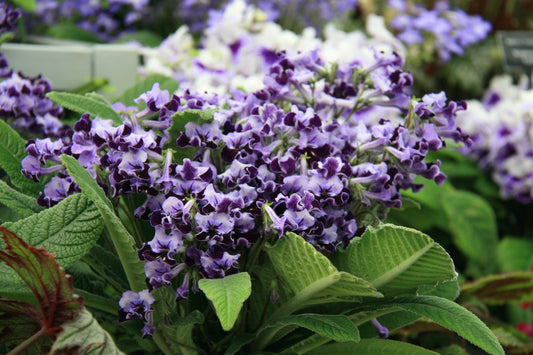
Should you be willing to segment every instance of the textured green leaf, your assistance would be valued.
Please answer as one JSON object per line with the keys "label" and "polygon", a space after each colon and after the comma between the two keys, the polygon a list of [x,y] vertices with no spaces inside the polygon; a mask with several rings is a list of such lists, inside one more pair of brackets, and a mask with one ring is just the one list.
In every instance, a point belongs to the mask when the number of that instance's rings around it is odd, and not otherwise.
{"label": "textured green leaf", "polygon": [[65,268],[80,258],[90,250],[99,237],[103,227],[101,219],[97,209],[91,201],[80,193],[70,196],[53,207],[19,221],[6,223],[2,225],[19,236],[30,245],[39,248],[44,248],[54,255],[61,266]]}
{"label": "textured green leaf", "polygon": [[366,281],[349,274],[338,271],[328,258],[319,252],[309,243],[299,236],[293,233],[287,233],[273,246],[266,249],[275,271],[278,276],[294,294],[300,294],[304,291],[311,291],[310,287],[315,289],[313,294],[309,294],[309,300],[311,297],[338,296],[369,296],[380,297],[381,295]]}
{"label": "textured green leaf", "polygon": [[64,92],[49,92],[47,95],[50,99],[66,108],[79,113],[88,113],[92,116],[97,116],[103,119],[111,119],[116,124],[122,124],[123,120],[119,114],[113,109],[110,103],[104,103],[101,98],[97,98],[86,95],[85,96]]}
{"label": "textured green leaf", "polygon": [[[160,89],[169,91],[171,95],[177,90],[179,85],[178,82],[173,79],[163,75],[159,74],[153,74],[146,77],[142,80],[133,86],[129,88],[119,97],[114,102],[121,102],[127,106],[135,104],[134,100],[144,93],[151,90],[154,84],[155,83],[159,83]],[[147,106],[143,100],[138,104],[135,105],[141,109]]]}
{"label": "textured green leaf", "polygon": [[121,221],[114,212],[110,201],[105,195],[104,191],[96,182],[85,168],[77,161],[73,157],[63,154],[60,158],[70,174],[75,180],[81,189],[83,194],[87,196],[96,206],[100,212],[125,271],[130,286],[133,291],[138,292],[145,288],[143,263],[139,261],[134,240]]}
{"label": "textured green leaf", "polygon": [[504,237],[499,243],[497,247],[497,260],[501,271],[529,270],[533,263],[533,241],[530,239],[525,239],[509,237]]}
{"label": "textured green leaf", "polygon": [[491,354],[504,354],[502,347],[493,333],[486,325],[471,312],[451,301],[443,298],[430,296],[415,296],[413,297],[400,297],[393,300],[390,305],[397,306],[405,310],[427,318],[455,332],[462,337],[482,349]]}
{"label": "textured green leaf", "polygon": [[224,330],[229,331],[233,327],[242,308],[244,301],[251,295],[251,279],[248,273],[242,272],[219,279],[201,279],[198,283],[199,288],[203,291],[207,298],[212,302],[219,320]]}
{"label": "textured green leaf", "polygon": [[281,325],[294,325],[308,329],[318,334],[326,337],[338,342],[352,341],[356,342],[360,340],[358,329],[350,320],[347,316],[339,315],[306,314],[305,314],[299,314],[297,315],[289,316],[279,320],[271,325],[266,325],[266,327]]}
{"label": "textured green leaf", "polygon": [[460,288],[459,284],[457,280],[448,281],[440,282],[436,286],[424,285],[420,286],[417,291],[417,295],[432,296],[436,296],[445,298],[453,301],[459,296],[460,292]]}
{"label": "textured green leaf", "polygon": [[69,354],[80,353],[89,355],[93,354],[104,355],[123,354],[115,344],[112,338],[100,325],[90,312],[83,308],[78,317],[73,321],[63,324],[63,332],[58,336],[51,349],[51,353]]}
{"label": "textured green leaf", "polygon": [[376,228],[369,227],[361,238],[353,239],[345,252],[339,253],[338,258],[339,268],[368,281],[381,292],[388,296],[409,293],[415,293],[420,285],[434,285],[438,282],[453,280],[457,277],[452,260],[443,248],[426,235],[413,229],[388,224],[384,224]]}
{"label": "textured green leaf", "polygon": [[493,210],[489,204],[481,197],[468,191],[450,190],[441,199],[443,208],[448,218],[455,245],[469,258],[473,260],[482,266],[488,268],[494,265],[493,261],[496,255],[496,249],[498,241],[496,218]]}
{"label": "textured green leaf", "polygon": [[4,182],[0,180],[0,202],[6,206],[19,213],[23,217],[27,217],[39,212],[44,209],[39,205],[34,197],[29,196],[14,189],[8,185]]}
{"label": "textured green leaf", "polygon": [[417,346],[412,344],[398,341],[379,339],[361,339],[360,343],[347,342],[349,343],[338,343],[326,345],[306,353],[310,355],[328,354],[343,355],[388,355],[392,354],[399,355],[436,355],[437,353]]}
{"label": "textured green leaf", "polygon": [[533,300],[533,271],[514,271],[498,274],[494,274],[483,277],[467,283],[463,284],[461,289],[461,293],[475,296],[484,303],[488,305],[502,305],[508,303],[520,303]]}
{"label": "textured green leaf", "polygon": [[25,158],[27,154],[25,149],[26,141],[4,121],[0,119],[0,166],[9,176],[13,185],[17,187],[26,193],[36,195],[43,189],[42,183],[36,183],[24,176],[21,172],[21,161]]}

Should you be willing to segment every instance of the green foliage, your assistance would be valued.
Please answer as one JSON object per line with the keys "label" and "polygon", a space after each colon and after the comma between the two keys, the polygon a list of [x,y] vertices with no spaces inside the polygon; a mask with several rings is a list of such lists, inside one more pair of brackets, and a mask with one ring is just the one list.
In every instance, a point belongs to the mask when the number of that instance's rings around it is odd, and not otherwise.
{"label": "green foliage", "polygon": [[21,7],[23,9],[27,11],[32,12],[36,10],[36,0],[12,0],[12,1],[17,7]]}
{"label": "green foliage", "polygon": [[325,345],[312,351],[305,353],[311,355],[327,354],[346,355],[388,355],[392,354],[399,355],[435,355],[435,352],[408,343],[390,340],[378,339],[362,339],[360,342],[355,344],[350,342],[340,343]]}
{"label": "green foliage", "polygon": [[494,271],[494,268],[489,268],[496,255],[496,249],[498,241],[496,219],[493,211],[491,207],[484,199],[473,193],[465,191],[450,190],[442,196],[443,207],[448,217],[449,222],[455,245],[471,260],[476,263],[484,266],[487,271]]}
{"label": "green foliage", "polygon": [[21,172],[21,161],[27,156],[25,148],[26,141],[4,121],[0,119],[0,166],[9,176],[12,184],[28,194],[37,195],[39,191],[42,191],[43,185],[42,183],[36,183],[25,177]]}
{"label": "green foliage", "polygon": [[83,194],[89,198],[95,205],[98,209],[103,219],[112,240],[125,272],[131,289],[137,292],[145,288],[143,264],[138,259],[134,239],[124,226],[113,210],[111,202],[105,195],[102,189],[91,176],[87,170],[72,157],[67,155],[61,155],[61,160],[70,174],[81,188]]}
{"label": "green foliage", "polygon": [[[160,89],[163,90],[167,90],[171,94],[177,90],[179,85],[178,82],[173,79],[163,75],[159,74],[153,74],[146,77],[133,86],[129,88],[120,96],[116,98],[115,102],[121,102],[128,106],[134,104],[134,99],[138,98],[142,94],[152,89],[154,83],[159,83]],[[136,106],[140,109],[147,107],[144,101],[140,101]]]}
{"label": "green foliage", "polygon": [[59,353],[70,352],[83,352],[83,354],[91,355],[94,354],[103,355],[124,354],[115,344],[109,333],[104,330],[90,312],[83,308],[76,319],[70,322],[63,324],[63,332],[61,332],[52,346],[51,351]]}
{"label": "green foliage", "polygon": [[14,189],[8,185],[4,182],[0,180],[0,203],[1,203],[15,211],[24,217],[28,217],[43,210],[43,208],[37,203],[36,199]]}
{"label": "green foliage", "polygon": [[339,253],[338,262],[340,269],[360,277],[368,281],[381,292],[387,296],[391,296],[408,293],[414,293],[420,285],[434,285],[438,282],[452,280],[457,277],[452,260],[443,248],[426,235],[415,230],[393,225],[382,225],[376,229],[369,226],[361,238],[352,240],[345,252]]}
{"label": "green foliage", "polygon": [[502,274],[492,274],[475,280],[462,285],[461,293],[465,295],[474,295],[485,304],[490,305],[502,305],[508,303],[520,303],[533,300],[533,272],[529,271],[510,271]]}
{"label": "green foliage", "polygon": [[150,47],[157,47],[161,43],[164,38],[157,34],[151,31],[144,30],[140,30],[132,33],[127,33],[120,36],[115,42],[118,43],[126,43],[134,41],[140,43],[145,46]]}
{"label": "green foliage", "polygon": [[499,243],[497,247],[497,261],[501,271],[529,270],[533,264],[533,244],[530,239],[508,237],[504,237]]}
{"label": "green foliage", "polygon": [[90,31],[84,29],[71,23],[61,23],[50,26],[45,33],[50,37],[62,39],[74,40],[92,43],[102,43],[102,40],[94,33]]}
{"label": "green foliage", "polygon": [[267,328],[273,326],[284,325],[294,325],[308,329],[318,334],[338,342],[352,341],[357,342],[360,340],[358,329],[350,320],[347,316],[339,315],[304,314],[300,314],[282,318],[271,325],[264,326]]}
{"label": "green foliage", "polygon": [[251,295],[251,284],[250,275],[246,271],[232,275],[219,279],[201,279],[198,283],[199,288],[203,291],[207,298],[212,302],[219,320],[223,329],[227,331],[231,329],[235,323],[245,300]]}
{"label": "green foliage", "polygon": [[[100,236],[102,229],[102,221],[97,209],[87,198],[79,194],[69,197],[53,207],[16,222],[3,223],[3,227],[7,228],[18,235],[27,243],[37,248],[44,248],[54,254],[55,258],[62,267],[67,267],[87,253]],[[3,290],[17,290],[20,280],[4,265],[0,265],[0,284]]]}
{"label": "green foliage", "polygon": [[80,114],[89,113],[92,117],[97,116],[103,119],[111,119],[116,125],[120,124],[124,121],[119,114],[114,110],[109,102],[100,95],[92,93],[87,94],[83,96],[83,95],[74,94],[66,92],[58,92],[52,91],[47,94],[48,97],[58,104],[73,111],[80,113]]}

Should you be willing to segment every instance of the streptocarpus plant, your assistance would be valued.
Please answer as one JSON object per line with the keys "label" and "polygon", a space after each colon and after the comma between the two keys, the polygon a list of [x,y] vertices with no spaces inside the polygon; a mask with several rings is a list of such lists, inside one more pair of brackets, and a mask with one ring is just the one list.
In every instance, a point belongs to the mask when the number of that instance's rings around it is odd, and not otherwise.
{"label": "streptocarpus plant", "polygon": [[[379,223],[389,208],[402,207],[402,189],[420,190],[414,179],[420,176],[442,183],[445,178],[436,162],[426,162],[426,154],[443,148],[445,138],[468,144],[469,140],[455,124],[455,112],[464,108],[463,103],[447,102],[444,93],[427,95],[420,101],[408,95],[412,77],[401,70],[402,60],[396,53],[376,53],[375,66],[324,64],[314,51],[291,56],[279,52],[264,79],[265,89],[249,94],[236,90],[230,96],[185,92],[178,98],[156,84],[135,99],[136,107],[128,101],[110,105],[102,96],[55,93],[48,95],[62,106],[84,113],[70,135],[59,140],[31,140],[27,145],[28,156],[22,160],[23,173],[37,181],[45,175],[55,174],[38,198],[39,203],[49,209],[29,218],[65,212],[63,207],[82,192],[97,208],[105,225],[104,239],[89,256],[73,267],[92,270],[81,274],[108,282],[107,290],[98,297],[121,294],[119,320],[142,323],[142,334],[156,344],[139,343],[139,347],[168,354],[281,352],[306,353],[331,349],[330,341],[340,342],[335,351],[363,352],[374,347],[395,348],[398,353],[414,353],[413,345],[373,338],[410,322],[423,316],[447,327],[490,353],[503,353],[496,339],[478,318],[451,301],[457,294],[457,275],[449,255],[426,235],[411,229]],[[123,270],[105,270],[102,260],[118,258]],[[94,297],[93,306],[104,308]],[[109,255],[104,245],[117,256]],[[145,202],[136,203],[144,194]]]}

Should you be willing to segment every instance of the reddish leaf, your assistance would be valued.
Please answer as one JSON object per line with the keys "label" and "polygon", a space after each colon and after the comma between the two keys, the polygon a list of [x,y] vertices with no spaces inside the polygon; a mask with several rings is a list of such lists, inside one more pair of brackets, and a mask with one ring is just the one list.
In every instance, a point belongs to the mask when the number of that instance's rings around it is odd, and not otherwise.
{"label": "reddish leaf", "polygon": [[[28,328],[34,323],[39,325],[38,329],[43,329],[53,340],[61,332],[63,323],[76,319],[83,305],[83,299],[74,295],[71,276],[66,274],[54,258],[53,254],[49,254],[46,250],[30,246],[17,236],[4,227],[0,227],[6,246],[5,250],[0,251],[0,259],[16,271],[29,287],[37,299],[39,308],[27,303],[0,299],[0,311],[3,317],[12,317],[19,322],[17,326],[21,326],[25,318]],[[8,328],[1,328],[3,333]]]}
{"label": "reddish leaf", "polygon": [[520,303],[533,300],[533,272],[520,270],[497,274],[492,274],[464,284],[461,287],[461,293],[473,295],[487,305],[501,305],[509,303]]}

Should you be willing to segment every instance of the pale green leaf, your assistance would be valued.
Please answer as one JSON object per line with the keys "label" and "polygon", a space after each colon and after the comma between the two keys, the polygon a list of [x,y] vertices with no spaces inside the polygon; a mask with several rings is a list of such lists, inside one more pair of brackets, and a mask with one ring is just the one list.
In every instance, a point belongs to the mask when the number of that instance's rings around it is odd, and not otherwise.
{"label": "pale green leaf", "polygon": [[338,254],[338,262],[340,269],[348,272],[370,282],[378,290],[388,296],[406,293],[415,293],[420,285],[434,285],[438,282],[456,279],[457,275],[452,260],[443,248],[426,235],[413,229],[388,224],[384,224],[376,228],[369,227],[361,237],[353,240],[345,251]]}
{"label": "pale green leaf", "polygon": [[234,325],[242,308],[244,301],[251,295],[251,280],[249,274],[245,272],[235,274],[219,279],[201,279],[198,283],[199,288],[203,291],[207,298],[212,302],[219,320],[224,330],[229,331]]}
{"label": "pale green leaf", "polygon": [[497,247],[497,261],[501,271],[529,270],[531,268],[533,255],[533,241],[529,239],[508,237],[504,237],[499,243]]}
{"label": "pale green leaf", "polygon": [[449,300],[443,298],[430,296],[398,297],[389,305],[397,306],[405,310],[427,318],[438,324],[455,332],[462,337],[482,349],[491,354],[504,354],[502,347],[493,333],[486,325],[471,312],[457,304]]}
{"label": "pale green leaf", "polygon": [[107,198],[103,190],[96,182],[85,168],[77,161],[73,157],[63,154],[60,158],[63,163],[82,191],[97,207],[103,219],[124,269],[130,286],[133,291],[138,292],[145,288],[143,263],[139,261],[135,244],[134,239],[114,212],[111,202]]}
{"label": "pale green leaf", "polygon": [[299,314],[286,317],[275,322],[274,324],[266,325],[265,328],[281,325],[294,325],[305,328],[325,337],[329,338],[337,342],[352,341],[356,342],[360,340],[358,329],[350,320],[347,316],[341,315],[306,314]]}
{"label": "pale green leaf", "polygon": [[477,195],[468,191],[450,190],[441,198],[443,209],[448,217],[450,230],[454,238],[455,245],[470,259],[487,269],[487,271],[492,272],[498,239],[496,220],[494,212],[490,205],[484,199]]}
{"label": "pale green leaf", "polygon": [[409,343],[391,340],[379,339],[361,339],[360,343],[347,342],[349,343],[337,343],[325,345],[306,353],[310,355],[320,355],[318,354],[328,355],[332,354],[339,355],[410,355],[437,355],[437,353],[417,346]]}
{"label": "pale green leaf", "polygon": [[86,96],[64,92],[49,92],[47,95],[50,99],[66,108],[79,113],[88,113],[92,116],[97,116],[103,119],[111,119],[116,124],[122,124],[123,120],[119,114],[112,108],[111,104],[103,102],[101,98],[97,98],[86,95]]}
{"label": "pale green leaf", "polygon": [[100,325],[90,312],[83,308],[79,315],[75,320],[62,325],[63,330],[58,336],[52,346],[51,353],[79,353],[90,355],[94,354],[105,355],[124,354],[115,344],[112,338]]}
{"label": "pale green leaf", "polygon": [[18,7],[20,7],[27,11],[32,12],[36,10],[36,0],[12,0],[14,4]]}
{"label": "pale green leaf", "polygon": [[417,289],[417,295],[434,296],[442,297],[453,301],[459,296],[460,292],[460,288],[459,284],[457,280],[448,281],[440,282],[436,285],[433,286],[429,285],[422,285]]}
{"label": "pale green leaf", "polygon": [[36,183],[24,176],[21,172],[22,169],[21,162],[27,155],[25,148],[27,142],[4,121],[0,119],[0,166],[9,176],[13,185],[28,194],[36,195],[43,189],[43,185],[40,183]]}
{"label": "pale green leaf", "polygon": [[173,79],[163,75],[159,74],[152,74],[143,79],[133,86],[129,88],[119,97],[114,102],[121,102],[127,106],[134,105],[142,109],[146,106],[143,100],[138,103],[140,104],[135,104],[134,99],[138,98],[142,94],[151,90],[154,84],[155,83],[159,83],[160,89],[169,91],[170,95],[171,95],[177,90],[179,85],[178,82]]}
{"label": "pale green leaf", "polygon": [[43,210],[43,208],[37,203],[36,198],[27,195],[14,189],[8,185],[4,182],[0,180],[0,202],[11,209],[17,212],[23,217],[28,217]]}
{"label": "pale green leaf", "polygon": [[[75,194],[65,199],[55,206],[16,222],[9,222],[2,225],[21,237],[25,242],[32,246],[45,249],[49,252],[54,254],[55,258],[62,267],[66,268],[87,253],[99,238],[103,225],[99,212],[91,201],[81,194]],[[0,264],[0,290],[24,291],[20,287],[21,281],[15,273],[5,265]]]}

